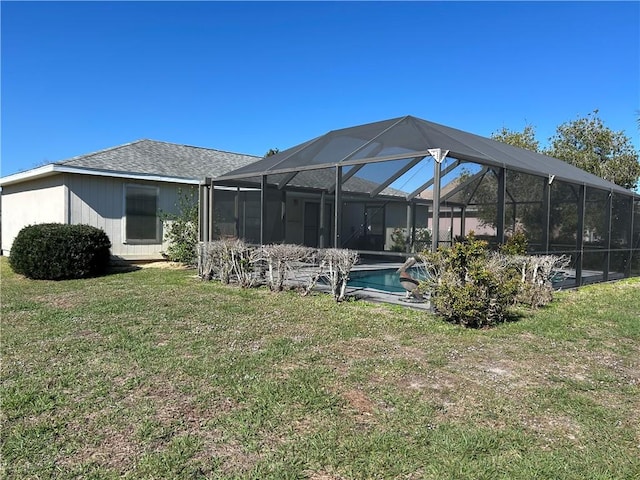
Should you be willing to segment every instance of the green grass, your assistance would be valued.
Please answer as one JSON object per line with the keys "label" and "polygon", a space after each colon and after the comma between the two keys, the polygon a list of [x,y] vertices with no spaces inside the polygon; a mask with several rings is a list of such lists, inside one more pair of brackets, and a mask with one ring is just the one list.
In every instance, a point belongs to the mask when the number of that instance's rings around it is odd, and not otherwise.
{"label": "green grass", "polygon": [[86,280],[54,282],[27,280],[12,273],[2,258],[2,339],[2,473],[4,478],[154,478],[362,479],[366,478],[439,479],[640,479],[640,278],[561,293],[552,305],[536,312],[520,311],[521,320],[488,330],[466,330],[420,312],[358,301],[336,304],[329,295],[300,296],[294,292],[274,294],[264,289],[244,290],[199,281],[190,270],[145,269]]}

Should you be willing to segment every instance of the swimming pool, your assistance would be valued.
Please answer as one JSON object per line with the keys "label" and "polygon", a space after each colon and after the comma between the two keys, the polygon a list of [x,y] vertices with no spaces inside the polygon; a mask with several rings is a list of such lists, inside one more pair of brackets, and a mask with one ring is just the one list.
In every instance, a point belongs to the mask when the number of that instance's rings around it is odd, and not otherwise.
{"label": "swimming pool", "polygon": [[[364,270],[352,271],[349,276],[348,287],[369,288],[395,293],[403,293],[406,291],[400,284],[397,269],[393,268],[391,269]],[[426,278],[419,269],[411,268],[406,271],[414,278],[420,280]]]}

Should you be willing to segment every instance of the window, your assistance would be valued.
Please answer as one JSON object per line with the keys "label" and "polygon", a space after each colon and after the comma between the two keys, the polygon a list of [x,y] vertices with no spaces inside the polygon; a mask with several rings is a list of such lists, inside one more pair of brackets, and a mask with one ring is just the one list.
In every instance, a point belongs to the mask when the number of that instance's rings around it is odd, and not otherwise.
{"label": "window", "polygon": [[160,243],[160,223],[158,215],[158,204],[159,190],[157,187],[138,185],[125,185],[125,243],[144,244],[153,244]]}

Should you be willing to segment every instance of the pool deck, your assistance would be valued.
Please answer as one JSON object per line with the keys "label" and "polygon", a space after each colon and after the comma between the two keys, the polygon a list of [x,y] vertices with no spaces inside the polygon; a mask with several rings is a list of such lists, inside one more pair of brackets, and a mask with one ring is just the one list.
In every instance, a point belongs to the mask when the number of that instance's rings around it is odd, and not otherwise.
{"label": "pool deck", "polygon": [[[346,295],[367,301],[378,303],[384,303],[421,310],[427,312],[431,312],[431,306],[429,301],[418,301],[406,298],[406,293],[399,293],[389,292],[371,288],[353,287],[348,286],[346,290]],[[352,272],[397,269],[401,267],[403,263],[395,262],[370,262],[360,263],[354,266]],[[329,292],[328,287],[317,285],[316,290]]]}
{"label": "pool deck", "polygon": [[[351,287],[347,286],[346,295],[367,301],[379,303],[384,303],[421,310],[427,312],[432,312],[431,303],[427,300],[422,302],[406,298],[406,293],[402,293],[389,292],[371,288],[359,287]],[[404,263],[396,262],[373,261],[369,260],[353,266],[352,272],[397,269],[401,267]],[[560,290],[568,288],[575,288],[575,270],[564,270],[566,278],[556,289]],[[583,280],[584,284],[593,282],[601,272],[583,270]],[[317,285],[315,289],[326,293],[330,293],[328,286]],[[624,277],[614,273],[610,275],[610,280]]]}

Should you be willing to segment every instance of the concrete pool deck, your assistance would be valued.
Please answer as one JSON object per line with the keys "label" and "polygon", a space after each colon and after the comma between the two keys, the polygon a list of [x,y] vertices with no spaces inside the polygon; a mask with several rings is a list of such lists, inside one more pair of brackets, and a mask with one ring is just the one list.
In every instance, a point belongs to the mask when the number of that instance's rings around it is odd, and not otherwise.
{"label": "concrete pool deck", "polygon": [[[427,312],[432,312],[431,303],[427,300],[422,302],[406,298],[405,292],[390,292],[368,287],[360,287],[348,286],[346,290],[347,297],[352,297],[363,300],[378,303],[384,303],[421,310]],[[352,268],[352,272],[360,272],[386,270],[396,270],[404,264],[400,262],[378,261],[368,259],[357,264]],[[568,269],[563,271],[565,277],[563,281],[555,290],[571,289],[575,287],[575,270]],[[582,275],[583,284],[587,284],[597,280],[601,276],[601,272],[587,270],[583,270]],[[326,293],[330,293],[329,286],[319,284],[313,289]],[[612,272],[610,280],[618,279],[624,276]]]}
{"label": "concrete pool deck", "polygon": [[[378,303],[384,303],[421,310],[427,312],[431,312],[431,306],[428,300],[420,302],[415,300],[407,299],[405,292],[389,292],[367,287],[356,287],[348,286],[346,290],[346,296],[358,299]],[[368,261],[354,265],[352,272],[387,270],[396,270],[401,267],[404,263],[396,262],[390,262]],[[329,287],[322,285],[317,285],[315,289],[329,294]]]}

